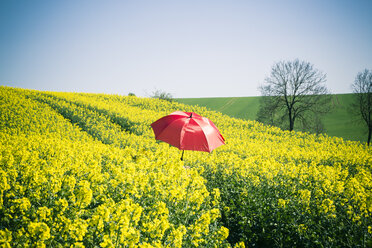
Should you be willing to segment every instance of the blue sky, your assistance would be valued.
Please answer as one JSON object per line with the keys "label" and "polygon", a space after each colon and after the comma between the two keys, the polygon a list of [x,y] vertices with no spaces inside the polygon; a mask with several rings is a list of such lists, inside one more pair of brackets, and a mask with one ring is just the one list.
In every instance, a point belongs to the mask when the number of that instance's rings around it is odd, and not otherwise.
{"label": "blue sky", "polygon": [[139,96],[145,96],[157,89],[171,93],[175,97],[205,97],[250,96],[261,95],[257,88],[269,74],[273,64],[281,60],[292,60],[296,58],[310,62],[318,69],[327,74],[327,86],[332,93],[348,93],[357,73],[365,69],[372,69],[372,1],[350,0],[274,1],[210,1],[206,0],[170,1],[134,1],[72,0],[58,1],[0,0],[0,85],[42,90],[124,94],[133,93]]}

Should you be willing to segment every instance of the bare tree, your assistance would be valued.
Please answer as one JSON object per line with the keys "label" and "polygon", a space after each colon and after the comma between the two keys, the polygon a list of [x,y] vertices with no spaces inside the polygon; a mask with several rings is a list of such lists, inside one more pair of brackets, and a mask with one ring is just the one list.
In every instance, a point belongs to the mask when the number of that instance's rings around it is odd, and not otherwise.
{"label": "bare tree", "polygon": [[156,98],[164,100],[171,102],[174,101],[172,94],[169,93],[165,91],[161,90],[156,90],[152,92],[151,96],[152,98]]}
{"label": "bare tree", "polygon": [[372,122],[371,118],[372,110],[372,71],[366,69],[362,72],[358,73],[354,82],[352,85],[353,91],[355,94],[354,102],[352,105],[353,108],[365,123],[368,129],[368,134],[367,141],[368,147],[371,141],[372,129]]}
{"label": "bare tree", "polygon": [[320,120],[320,116],[330,111],[330,102],[331,98],[327,89],[324,84],[326,80],[326,75],[318,70],[314,68],[312,64],[297,59],[293,61],[282,61],[274,64],[272,68],[270,76],[266,78],[264,84],[260,86],[262,96],[259,110],[257,114],[257,120],[269,124],[277,126],[292,131],[295,126],[297,119],[303,130],[319,131],[324,129]]}

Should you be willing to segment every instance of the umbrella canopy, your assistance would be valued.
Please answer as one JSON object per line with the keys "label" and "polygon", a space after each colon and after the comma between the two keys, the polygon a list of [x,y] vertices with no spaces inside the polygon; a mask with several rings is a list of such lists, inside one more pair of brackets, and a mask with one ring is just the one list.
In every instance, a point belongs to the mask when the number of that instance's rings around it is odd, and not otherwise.
{"label": "umbrella canopy", "polygon": [[155,138],[165,142],[182,150],[189,150],[210,152],[216,148],[224,144],[224,139],[212,121],[193,112],[187,112],[177,111],[163,117],[151,124],[151,126],[155,134]]}

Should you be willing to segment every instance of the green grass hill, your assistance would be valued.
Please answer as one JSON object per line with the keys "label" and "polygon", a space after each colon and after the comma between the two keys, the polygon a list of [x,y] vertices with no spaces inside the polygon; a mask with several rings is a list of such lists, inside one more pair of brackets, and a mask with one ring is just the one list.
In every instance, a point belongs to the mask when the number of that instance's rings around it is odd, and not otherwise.
{"label": "green grass hill", "polygon": [[[323,117],[323,121],[327,135],[341,137],[348,140],[352,140],[364,142],[366,141],[366,129],[363,123],[350,113],[348,109],[352,100],[353,94],[336,94],[332,96],[332,101],[333,109],[330,113]],[[229,116],[246,120],[256,120],[256,114],[259,108],[259,102],[260,96],[257,97],[230,97],[208,98],[179,98],[175,100],[185,104],[202,106],[212,110],[220,112]]]}

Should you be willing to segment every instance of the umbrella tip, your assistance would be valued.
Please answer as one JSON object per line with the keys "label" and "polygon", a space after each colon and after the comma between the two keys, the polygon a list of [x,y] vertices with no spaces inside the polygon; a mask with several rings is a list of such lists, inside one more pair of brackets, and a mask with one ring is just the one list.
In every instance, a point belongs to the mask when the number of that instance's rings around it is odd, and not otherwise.
{"label": "umbrella tip", "polygon": [[192,118],[192,112],[189,117],[190,118]]}

